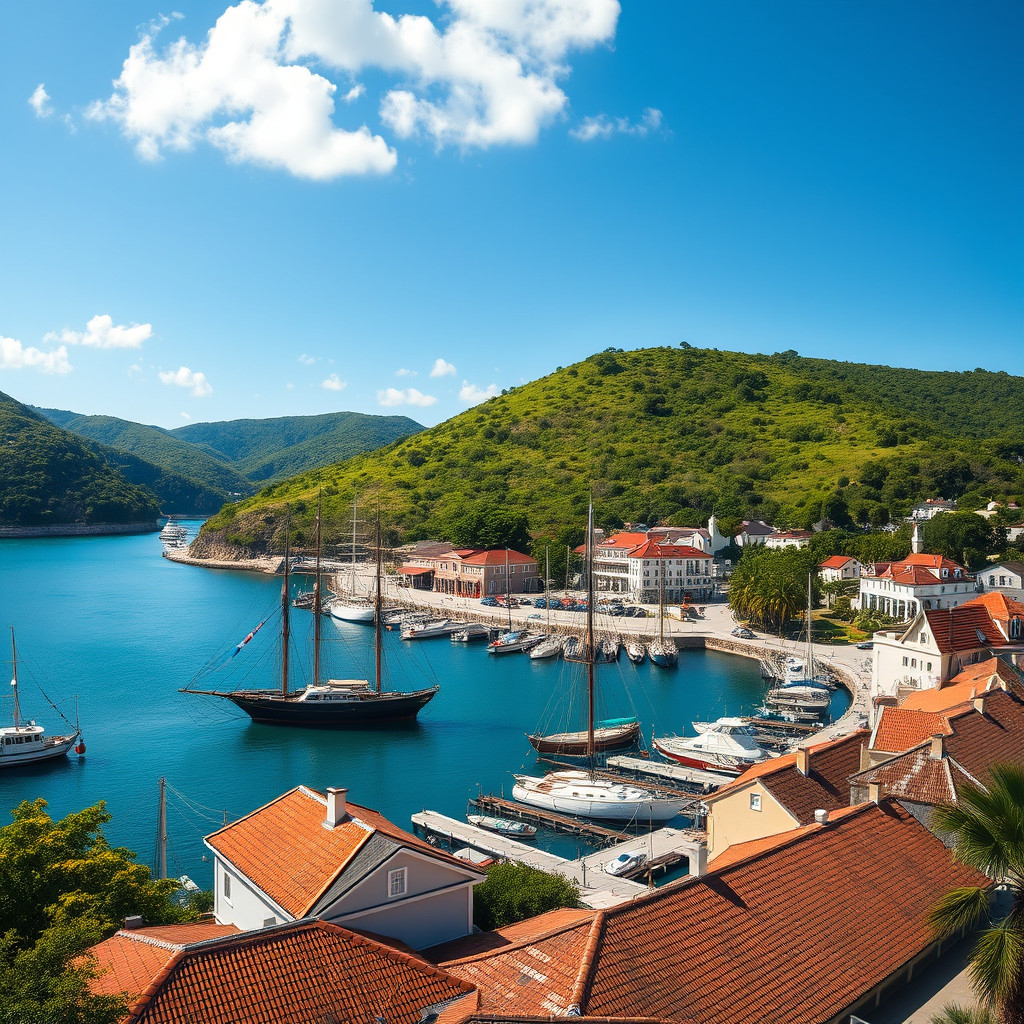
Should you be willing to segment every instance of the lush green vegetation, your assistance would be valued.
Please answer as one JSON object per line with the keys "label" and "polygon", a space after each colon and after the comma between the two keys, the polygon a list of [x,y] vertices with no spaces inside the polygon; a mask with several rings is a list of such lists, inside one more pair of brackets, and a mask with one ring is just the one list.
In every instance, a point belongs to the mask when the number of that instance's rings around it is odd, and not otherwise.
{"label": "lush green vegetation", "polygon": [[0,525],[33,526],[78,523],[92,524],[155,521],[159,510],[155,495],[145,488],[131,484],[119,470],[109,464],[78,437],[48,422],[43,417],[0,392],[0,494]]}
{"label": "lush green vegetation", "polygon": [[474,924],[486,932],[556,909],[580,907],[580,893],[577,885],[563,877],[521,864],[507,862],[488,867],[486,880],[474,889]]}
{"label": "lush green vegetation", "polygon": [[962,787],[958,804],[937,808],[932,827],[953,837],[953,853],[959,860],[1005,885],[1010,907],[1002,918],[992,921],[992,896],[991,889],[973,886],[954,890],[937,902],[930,920],[940,934],[951,935],[965,928],[984,927],[970,957],[970,976],[976,995],[986,1003],[998,1006],[1003,1024],[1024,1024],[1024,763],[993,765],[987,787],[968,785]]}
{"label": "lush green vegetation", "polygon": [[759,628],[780,634],[785,623],[799,614],[807,612],[809,580],[816,583],[818,562],[811,550],[791,548],[775,550],[757,547],[744,553],[734,571],[729,584],[729,604],[738,617],[751,622]]}
{"label": "lush green vegetation", "polygon": [[77,959],[85,949],[116,931],[127,915],[141,914],[149,924],[195,920],[197,911],[174,900],[179,887],[175,880],[154,880],[130,851],[109,846],[102,829],[111,818],[101,803],[54,822],[46,812],[46,801],[24,801],[12,811],[14,822],[0,829],[0,998],[0,1024],[112,1024],[123,1017],[126,1005],[122,999],[89,995],[90,964]]}
{"label": "lush green vegetation", "polygon": [[187,514],[212,515],[224,505],[224,496],[222,492],[125,452],[95,443],[95,450],[111,465],[120,470],[129,482],[147,488],[156,495],[162,514]]}
{"label": "lush green vegetation", "polygon": [[308,526],[314,493],[323,484],[326,520],[343,524],[354,497],[373,489],[405,538],[452,538],[469,515],[489,519],[498,509],[527,516],[528,530],[542,550],[546,540],[556,552],[559,532],[582,526],[591,492],[602,527],[662,520],[692,526],[714,511],[723,519],[762,518],[783,526],[805,527],[825,518],[838,527],[883,525],[926,496],[988,500],[1024,496],[1024,383],[1002,372],[938,373],[801,358],[790,351],[767,357],[684,347],[605,352],[509,391],[422,433],[315,473],[307,472],[224,509],[207,527],[242,547],[267,536],[265,518],[286,503],[306,505],[298,518]]}

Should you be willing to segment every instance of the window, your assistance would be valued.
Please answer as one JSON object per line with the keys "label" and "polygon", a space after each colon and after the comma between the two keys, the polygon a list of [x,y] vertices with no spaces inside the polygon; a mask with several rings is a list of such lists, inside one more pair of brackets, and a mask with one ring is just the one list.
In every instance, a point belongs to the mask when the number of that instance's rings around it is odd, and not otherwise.
{"label": "window", "polygon": [[761,811],[761,795],[757,793],[750,793],[750,809],[754,811]]}
{"label": "window", "polygon": [[904,667],[908,666],[908,662],[909,660],[907,656],[904,656],[902,660],[903,665]]}
{"label": "window", "polygon": [[923,644],[928,642],[928,636],[927,632],[922,632],[920,638],[921,643]]}
{"label": "window", "polygon": [[393,898],[405,894],[407,881],[407,868],[402,868],[388,871],[388,897]]}
{"label": "window", "polygon": [[927,661],[926,670],[930,672],[932,669],[932,663]]}
{"label": "window", "polygon": [[225,871],[223,875],[223,895],[226,902],[231,903],[231,876]]}
{"label": "window", "polygon": [[917,667],[917,662],[916,658],[915,658],[911,660],[911,665],[912,669]]}

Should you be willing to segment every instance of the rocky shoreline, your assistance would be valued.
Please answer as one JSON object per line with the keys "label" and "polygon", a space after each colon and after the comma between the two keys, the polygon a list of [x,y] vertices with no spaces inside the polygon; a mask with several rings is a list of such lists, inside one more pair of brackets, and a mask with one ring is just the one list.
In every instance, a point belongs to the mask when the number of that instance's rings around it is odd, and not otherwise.
{"label": "rocky shoreline", "polygon": [[119,535],[130,535],[157,532],[161,529],[160,523],[155,520],[139,523],[104,523],[90,524],[78,523],[56,524],[41,526],[0,526],[0,539],[27,539],[47,537],[65,537]]}

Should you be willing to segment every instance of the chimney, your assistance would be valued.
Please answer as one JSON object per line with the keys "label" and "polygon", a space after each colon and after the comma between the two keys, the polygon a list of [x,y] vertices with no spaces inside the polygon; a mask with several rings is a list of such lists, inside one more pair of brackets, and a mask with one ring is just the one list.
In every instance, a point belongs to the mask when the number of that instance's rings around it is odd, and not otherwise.
{"label": "chimney", "polygon": [[931,736],[930,757],[933,759],[942,759],[944,755],[944,739],[943,735],[938,733]]}
{"label": "chimney", "polygon": [[881,787],[879,783],[872,783],[868,783],[868,797],[869,801],[879,805],[881,799]]}
{"label": "chimney", "polygon": [[144,921],[143,917],[140,915],[133,915],[125,918],[123,927],[127,930],[137,929],[143,927]]}
{"label": "chimney", "polygon": [[985,695],[984,693],[979,696],[976,696],[972,701],[973,709],[980,714],[984,714],[984,707]]}
{"label": "chimney", "polygon": [[802,775],[807,776],[810,774],[810,758],[809,751],[805,748],[798,748],[796,752],[796,768]]}
{"label": "chimney", "polygon": [[814,812],[814,819],[816,824],[825,825],[828,821],[829,817],[829,813],[827,809],[816,809]]}
{"label": "chimney", "polygon": [[346,803],[347,788],[328,787],[327,792],[327,812],[324,826],[328,828],[334,828],[347,817]]}
{"label": "chimney", "polygon": [[700,877],[706,874],[708,869],[708,848],[703,842],[695,846],[693,851],[688,857],[688,874],[692,877]]}

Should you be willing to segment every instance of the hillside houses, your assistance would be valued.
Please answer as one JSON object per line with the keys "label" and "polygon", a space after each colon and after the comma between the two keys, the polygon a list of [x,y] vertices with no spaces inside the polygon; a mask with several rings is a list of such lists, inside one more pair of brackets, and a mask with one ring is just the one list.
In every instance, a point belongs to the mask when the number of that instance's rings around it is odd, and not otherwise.
{"label": "hillside houses", "polygon": [[836,555],[819,564],[818,571],[819,578],[824,583],[830,583],[851,580],[859,580],[862,568],[861,564],[856,558],[840,555]]}

